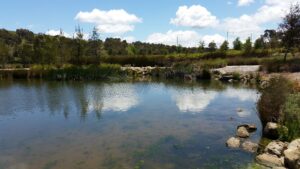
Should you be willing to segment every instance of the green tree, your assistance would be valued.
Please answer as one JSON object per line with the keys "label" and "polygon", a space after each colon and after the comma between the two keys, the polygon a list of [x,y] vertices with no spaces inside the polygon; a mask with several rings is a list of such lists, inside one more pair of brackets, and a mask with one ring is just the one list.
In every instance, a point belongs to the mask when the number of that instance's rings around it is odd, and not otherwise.
{"label": "green tree", "polygon": [[254,49],[264,49],[265,47],[265,43],[263,37],[261,37],[257,39],[256,40],[254,44]]}
{"label": "green tree", "polygon": [[234,50],[241,50],[242,48],[242,42],[241,42],[239,37],[237,38],[233,41],[233,46]]}
{"label": "green tree", "polygon": [[213,41],[208,44],[208,48],[210,52],[213,52],[217,50],[217,44]]}
{"label": "green tree", "polygon": [[203,52],[205,49],[205,42],[204,41],[200,41],[199,44],[198,50],[199,52]]}
{"label": "green tree", "polygon": [[224,52],[228,50],[229,48],[229,44],[227,40],[225,40],[220,47],[220,50]]}
{"label": "green tree", "polygon": [[285,52],[284,59],[286,62],[287,54],[290,52],[292,52],[292,48],[299,46],[300,42],[300,8],[299,4],[295,4],[297,5],[291,5],[289,13],[284,17],[283,21],[284,22],[279,25],[279,27],[281,35],[281,39],[284,49],[285,47]]}
{"label": "green tree", "polygon": [[0,41],[0,63],[1,63],[3,68],[4,68],[6,63],[8,62],[9,58],[9,50],[8,46],[4,43]]}
{"label": "green tree", "polygon": [[75,29],[76,34],[75,45],[76,43],[75,48],[74,54],[75,52],[75,58],[73,60],[74,63],[77,64],[83,64],[82,61],[83,61],[84,49],[84,42],[83,38],[84,34],[83,33],[83,29],[79,26],[78,25]]}
{"label": "green tree", "polygon": [[92,33],[92,34],[89,40],[88,45],[88,50],[87,52],[93,63],[98,64],[100,63],[100,58],[102,47],[102,41],[100,40],[100,36],[96,27],[94,27]]}
{"label": "green tree", "polygon": [[250,38],[247,38],[245,43],[244,44],[244,52],[247,54],[251,53],[252,49],[252,43]]}

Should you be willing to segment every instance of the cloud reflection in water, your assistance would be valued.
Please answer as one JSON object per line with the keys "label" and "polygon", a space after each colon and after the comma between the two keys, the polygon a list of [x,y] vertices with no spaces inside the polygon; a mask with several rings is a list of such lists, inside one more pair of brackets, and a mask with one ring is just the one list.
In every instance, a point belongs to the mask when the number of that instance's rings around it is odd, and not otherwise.
{"label": "cloud reflection in water", "polygon": [[101,109],[103,111],[108,111],[123,112],[127,111],[138,104],[138,97],[136,92],[132,85],[126,84],[105,84],[99,92],[97,88],[89,89],[88,99],[89,111],[96,111]]}
{"label": "cloud reflection in water", "polygon": [[188,112],[199,113],[203,111],[210,103],[213,99],[214,100],[217,95],[217,93],[213,91],[193,90],[182,90],[178,91],[174,91],[174,92],[172,96],[173,100],[175,101],[178,108],[181,112]]}

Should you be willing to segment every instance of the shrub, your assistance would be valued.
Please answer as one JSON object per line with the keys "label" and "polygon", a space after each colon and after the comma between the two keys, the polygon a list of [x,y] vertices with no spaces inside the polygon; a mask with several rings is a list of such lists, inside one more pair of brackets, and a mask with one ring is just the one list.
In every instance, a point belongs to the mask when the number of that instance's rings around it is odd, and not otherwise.
{"label": "shrub", "polygon": [[257,108],[259,112],[260,117],[264,125],[268,122],[279,122],[280,114],[280,113],[283,109],[286,99],[288,96],[292,91],[292,86],[290,82],[285,78],[281,76],[275,76],[270,79],[268,85],[263,89],[262,90],[262,94],[257,104]]}
{"label": "shrub", "polygon": [[287,98],[286,103],[285,101],[282,119],[283,123],[288,129],[287,136],[286,134],[286,139],[289,141],[294,139],[298,137],[300,137],[300,93],[296,94],[290,94]]}

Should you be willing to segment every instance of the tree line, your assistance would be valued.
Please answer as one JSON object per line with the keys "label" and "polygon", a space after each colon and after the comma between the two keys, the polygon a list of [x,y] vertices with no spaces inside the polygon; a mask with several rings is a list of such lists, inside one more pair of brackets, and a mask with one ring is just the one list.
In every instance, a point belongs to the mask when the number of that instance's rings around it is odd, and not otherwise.
{"label": "tree line", "polygon": [[[76,35],[74,38],[68,38],[64,36],[62,30],[60,35],[52,36],[40,33],[35,35],[32,31],[25,29],[18,29],[15,31],[9,31],[4,29],[0,29],[0,62],[3,67],[6,64],[21,64],[25,65],[36,64],[53,64],[57,65],[70,64],[80,65],[89,64],[99,64],[101,59],[101,58],[119,56],[125,57],[128,56],[152,56],[156,55],[163,56],[175,54],[191,54],[209,52],[217,52],[215,51],[225,52],[229,50],[229,41],[224,41],[218,48],[216,43],[213,41],[209,43],[207,48],[203,41],[200,42],[198,47],[186,47],[171,45],[145,43],[140,41],[131,43],[125,41],[118,38],[108,38],[103,41],[99,38],[99,34],[96,28],[94,28],[91,35],[88,40],[83,39],[83,30],[79,26],[75,28]],[[286,58],[288,53],[294,54],[295,49],[299,49],[300,39],[300,9],[299,4],[291,6],[290,11],[284,18],[282,22],[279,26],[278,30],[267,30],[258,38],[253,43],[250,37],[243,44],[239,37],[234,40],[232,45],[234,50],[241,51],[249,54],[256,50],[283,49]]]}

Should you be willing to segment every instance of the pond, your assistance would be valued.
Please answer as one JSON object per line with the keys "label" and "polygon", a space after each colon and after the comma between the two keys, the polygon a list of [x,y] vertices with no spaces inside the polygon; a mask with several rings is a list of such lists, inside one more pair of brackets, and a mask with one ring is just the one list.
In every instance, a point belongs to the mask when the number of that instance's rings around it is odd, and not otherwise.
{"label": "pond", "polygon": [[[33,81],[0,81],[0,169],[166,169],[241,168],[254,161],[255,155],[241,150],[233,150],[226,147],[225,143],[228,138],[235,135],[237,125],[245,123],[257,124],[258,131],[251,135],[251,140],[258,143],[261,138],[261,124],[255,108],[259,95],[256,89],[236,85],[226,85],[218,82],[188,83],[164,82],[58,82]],[[242,113],[236,109],[243,109]]]}

